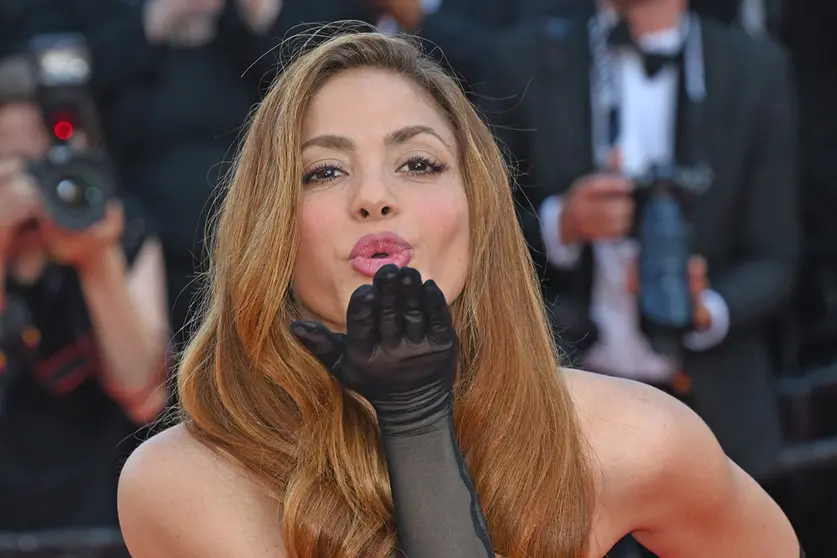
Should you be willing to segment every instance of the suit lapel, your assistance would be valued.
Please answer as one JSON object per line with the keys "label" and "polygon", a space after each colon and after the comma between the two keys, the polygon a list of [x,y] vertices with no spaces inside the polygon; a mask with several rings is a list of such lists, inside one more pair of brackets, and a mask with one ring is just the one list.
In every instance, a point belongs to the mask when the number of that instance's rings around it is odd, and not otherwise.
{"label": "suit lapel", "polygon": [[[540,74],[533,82],[534,87],[531,121],[539,124],[531,144],[536,155],[533,162],[537,171],[536,175],[545,189],[557,194],[566,193],[555,188],[568,188],[574,180],[592,171],[594,167],[591,124],[592,120],[590,77],[591,56],[586,25],[571,25],[565,20],[554,20],[542,28],[539,52],[534,54],[541,62]],[[581,308],[589,308],[593,280],[594,266],[592,249],[588,244],[582,252],[582,264],[578,270],[563,277],[561,289],[575,299]]]}
{"label": "suit lapel", "polygon": [[718,42],[715,37],[713,24],[701,18],[702,39],[707,96],[703,112],[703,121],[701,133],[706,155],[712,162],[723,160],[719,151],[726,142],[718,140],[724,140],[724,124],[729,117],[730,99],[735,98],[730,89],[735,87],[735,80],[728,70],[729,60],[728,54],[723,52],[723,45]]}
{"label": "suit lapel", "polygon": [[[724,178],[729,176],[729,156],[737,157],[741,154],[729,152],[728,129],[734,125],[735,114],[734,107],[730,102],[734,97],[735,78],[729,70],[728,54],[724,52],[724,46],[715,37],[713,24],[701,18],[703,56],[707,96],[702,109],[702,120],[699,131],[701,148],[707,161],[713,169],[715,179],[710,189],[702,197],[696,208],[695,221],[698,226],[713,222],[713,214],[719,207],[718,201],[723,197],[723,190],[731,186],[724,183]],[[699,235],[699,251],[705,251],[707,245],[714,243],[713,227],[703,227],[703,234]]]}
{"label": "suit lapel", "polygon": [[538,112],[534,121],[539,123],[534,145],[538,153],[536,164],[545,170],[542,175],[554,180],[554,184],[568,184],[577,177],[590,171],[593,166],[591,127],[590,66],[591,58],[586,30],[586,26],[570,26],[563,20],[554,20],[545,26],[542,34],[540,59],[542,79],[536,79],[533,83],[538,89],[535,95],[536,102],[533,108]]}

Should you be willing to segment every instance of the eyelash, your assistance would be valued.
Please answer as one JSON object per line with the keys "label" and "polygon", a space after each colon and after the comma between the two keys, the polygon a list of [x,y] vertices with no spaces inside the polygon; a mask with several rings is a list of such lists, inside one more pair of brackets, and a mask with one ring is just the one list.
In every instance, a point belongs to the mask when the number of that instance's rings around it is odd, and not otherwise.
{"label": "eyelash", "polygon": [[[436,161],[428,157],[416,155],[412,157],[405,162],[401,167],[418,164],[426,165],[427,169],[419,171],[417,170],[408,170],[407,172],[413,176],[423,176],[440,174],[447,170],[447,165],[441,162]],[[313,182],[317,182],[321,183],[328,182],[338,177],[332,176],[320,179],[316,179],[317,175],[326,171],[332,172],[343,172],[340,167],[332,163],[324,163],[306,172],[303,177],[303,184],[309,184]]]}

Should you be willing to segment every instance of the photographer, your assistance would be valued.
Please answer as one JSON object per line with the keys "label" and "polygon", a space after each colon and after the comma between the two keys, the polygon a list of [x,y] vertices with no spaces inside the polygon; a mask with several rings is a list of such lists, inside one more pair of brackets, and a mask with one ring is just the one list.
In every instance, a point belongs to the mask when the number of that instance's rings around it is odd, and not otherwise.
{"label": "photographer", "polygon": [[203,237],[214,192],[229,168],[228,161],[240,129],[252,107],[260,101],[260,88],[273,78],[278,67],[273,48],[305,22],[357,18],[352,2],[344,0],[310,0],[304,3],[278,0],[139,0],[133,1],[67,0],[25,0],[19,17],[23,36],[70,31],[83,33],[92,52],[93,68],[91,86],[96,96],[109,149],[121,177],[121,186],[142,202],[157,224],[163,246],[174,336],[179,345],[188,337],[189,309],[197,292],[196,273],[203,255]]}
{"label": "photographer", "polygon": [[116,525],[116,488],[119,468],[130,450],[133,431],[157,417],[168,399],[164,382],[168,329],[162,249],[136,206],[128,202],[110,201],[104,218],[83,231],[62,230],[50,218],[42,202],[40,186],[27,171],[27,164],[42,159],[52,143],[38,106],[28,102],[8,102],[0,106],[0,278],[0,311],[3,317],[0,392],[0,532]]}

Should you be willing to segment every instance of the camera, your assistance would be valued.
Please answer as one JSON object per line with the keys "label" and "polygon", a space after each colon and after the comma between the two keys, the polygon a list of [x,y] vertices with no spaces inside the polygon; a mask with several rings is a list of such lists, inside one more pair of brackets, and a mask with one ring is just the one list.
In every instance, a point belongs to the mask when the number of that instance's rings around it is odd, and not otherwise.
{"label": "camera", "polygon": [[76,34],[49,34],[33,37],[23,53],[4,59],[0,64],[0,103],[19,101],[35,102],[39,107],[51,138],[50,148],[43,159],[29,163],[29,171],[36,179],[42,192],[46,211],[56,226],[71,230],[84,230],[104,218],[108,201],[115,195],[115,177],[110,161],[104,148],[95,104],[88,90],[91,74],[91,57],[83,36]]}
{"label": "camera", "polygon": [[704,164],[687,167],[672,165],[654,165],[635,182],[634,198],[636,211],[633,234],[640,244],[637,268],[639,279],[638,305],[641,329],[649,339],[652,349],[659,354],[676,356],[682,348],[682,335],[693,328],[693,304],[689,286],[688,268],[693,246],[692,215],[695,201],[711,186],[714,176],[710,168]]}

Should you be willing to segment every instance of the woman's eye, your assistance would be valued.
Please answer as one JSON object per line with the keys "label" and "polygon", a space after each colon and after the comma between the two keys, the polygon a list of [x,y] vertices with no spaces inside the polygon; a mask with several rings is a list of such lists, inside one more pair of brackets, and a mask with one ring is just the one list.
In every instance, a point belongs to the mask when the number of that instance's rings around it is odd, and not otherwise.
{"label": "woman's eye", "polygon": [[307,171],[303,178],[303,183],[326,182],[342,176],[343,172],[338,167],[331,165],[327,165]]}
{"label": "woman's eye", "polygon": [[410,172],[426,172],[429,168],[428,163],[423,161],[411,161],[406,164],[407,168]]}
{"label": "woman's eye", "polygon": [[446,167],[443,163],[439,163],[423,157],[417,157],[408,161],[399,169],[413,175],[421,175],[436,174],[444,171]]}

